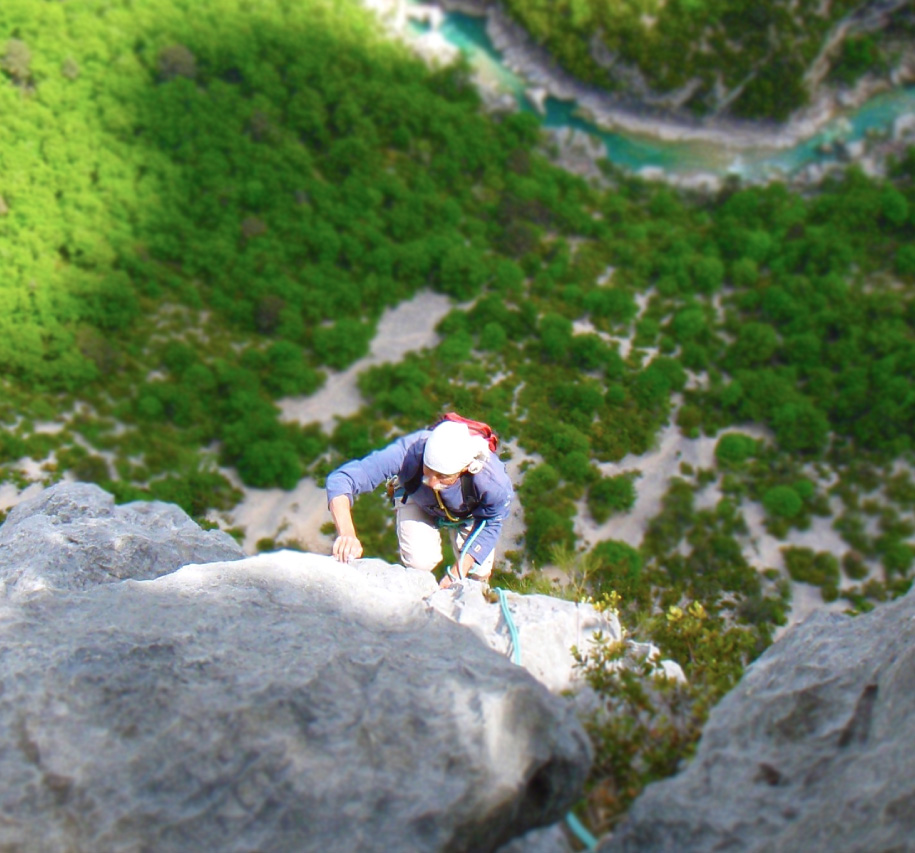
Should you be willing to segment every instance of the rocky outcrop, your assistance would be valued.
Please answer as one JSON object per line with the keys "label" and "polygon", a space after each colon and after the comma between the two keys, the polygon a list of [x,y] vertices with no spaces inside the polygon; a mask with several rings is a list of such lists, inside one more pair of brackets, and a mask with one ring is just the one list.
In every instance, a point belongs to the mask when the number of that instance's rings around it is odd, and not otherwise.
{"label": "rocky outcrop", "polygon": [[749,668],[737,688],[712,712],[693,762],[678,777],[650,786],[632,807],[629,818],[612,840],[600,848],[603,853],[707,853],[726,850],[740,853],[829,851],[833,853],[901,853],[915,849],[915,785],[911,757],[915,743],[915,592],[858,618],[820,612],[792,630]]}
{"label": "rocky outcrop", "polygon": [[[521,595],[508,592],[503,596],[518,638],[517,658],[519,663],[554,693],[581,688],[572,651],[573,646],[585,651],[592,636],[599,631],[611,641],[620,642],[623,636],[618,618],[612,613],[599,613],[591,605],[558,599],[544,595]],[[505,657],[514,657],[517,652],[501,605],[484,597],[478,584],[466,582],[451,589],[435,591],[427,600],[431,606],[478,636],[484,642]]]}
{"label": "rocky outcrop", "polygon": [[61,483],[14,507],[0,531],[0,588],[7,597],[19,597],[43,589],[77,590],[130,578],[141,580],[156,578],[189,564],[239,559],[245,556],[240,546],[227,534],[218,530],[204,531],[177,506],[160,502],[136,502],[116,507],[113,497],[95,484]]}
{"label": "rocky outcrop", "polygon": [[[79,537],[90,535],[97,560],[126,536],[138,536],[137,507],[106,509],[93,488],[61,486],[40,496],[42,510],[21,506],[0,528],[0,554],[8,580],[16,575],[14,555],[33,555],[59,546],[69,548],[77,580],[68,584],[64,551],[47,563],[55,570],[34,568],[30,587],[0,600],[0,786],[0,849],[47,851],[77,850],[236,851],[490,851],[536,827],[557,822],[580,795],[591,749],[572,707],[483,640],[425,603],[437,591],[431,576],[373,561],[345,567],[325,557],[289,552],[189,566],[154,577],[167,561],[152,543],[138,549],[140,574],[154,572],[151,580],[114,580],[129,575],[128,562],[97,573],[79,559]],[[147,519],[183,530],[180,517],[150,510]]]}

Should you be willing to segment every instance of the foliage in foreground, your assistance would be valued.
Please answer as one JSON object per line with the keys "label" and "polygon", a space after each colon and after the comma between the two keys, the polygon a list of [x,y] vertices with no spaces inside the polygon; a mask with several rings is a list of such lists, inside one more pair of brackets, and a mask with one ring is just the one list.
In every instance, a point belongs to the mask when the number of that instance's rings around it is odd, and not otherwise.
{"label": "foliage in foreground", "polygon": [[[605,637],[597,638],[590,648],[575,650],[576,659],[588,684],[596,691],[602,704],[587,725],[596,753],[584,806],[589,825],[600,834],[612,828],[647,784],[671,776],[691,757],[711,708],[737,683],[746,665],[762,651],[759,635],[750,628],[728,625],[726,620],[707,611],[698,601],[684,608],[674,606],[643,623],[640,630],[658,646],[662,657],[680,662],[686,676],[685,683],[666,677],[654,661],[645,656],[638,658],[628,651],[625,642],[613,643]],[[619,600],[612,594],[602,599],[602,607],[613,607]]]}

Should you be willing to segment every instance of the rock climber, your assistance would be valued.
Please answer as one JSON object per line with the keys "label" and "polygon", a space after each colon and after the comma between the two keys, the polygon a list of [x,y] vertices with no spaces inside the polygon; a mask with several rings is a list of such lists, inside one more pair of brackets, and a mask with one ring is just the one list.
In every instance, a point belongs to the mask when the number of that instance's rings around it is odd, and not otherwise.
{"label": "rock climber", "polygon": [[384,448],[341,466],[329,475],[326,482],[328,504],[337,532],[332,554],[341,563],[360,558],[364,552],[350,512],[354,498],[387,482],[396,513],[396,529],[403,566],[430,572],[444,560],[440,530],[447,529],[457,562],[442,578],[442,587],[465,577],[486,582],[493,568],[495,546],[513,500],[513,488],[504,465],[493,450],[497,443],[476,430],[474,426],[489,427],[450,414],[433,427],[403,436]]}

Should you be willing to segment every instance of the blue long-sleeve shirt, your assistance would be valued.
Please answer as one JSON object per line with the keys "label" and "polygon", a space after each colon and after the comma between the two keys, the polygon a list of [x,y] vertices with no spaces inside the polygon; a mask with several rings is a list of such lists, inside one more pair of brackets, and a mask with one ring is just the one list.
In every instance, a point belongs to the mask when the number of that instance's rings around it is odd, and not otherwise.
{"label": "blue long-sleeve shirt", "polygon": [[[328,502],[341,495],[347,495],[351,503],[358,495],[375,490],[382,483],[397,474],[402,484],[410,481],[422,468],[423,451],[431,430],[422,430],[399,438],[386,447],[371,453],[361,459],[348,462],[331,473],[325,482]],[[455,517],[485,520],[486,524],[473,541],[472,557],[478,565],[485,561],[498,541],[504,520],[508,517],[513,497],[513,488],[504,465],[495,454],[491,454],[482,470],[473,476],[473,488],[480,502],[473,508],[466,505],[460,480],[438,493],[446,509]],[[435,491],[421,484],[408,498],[429,515],[438,518],[447,518],[446,514],[438,504]]]}

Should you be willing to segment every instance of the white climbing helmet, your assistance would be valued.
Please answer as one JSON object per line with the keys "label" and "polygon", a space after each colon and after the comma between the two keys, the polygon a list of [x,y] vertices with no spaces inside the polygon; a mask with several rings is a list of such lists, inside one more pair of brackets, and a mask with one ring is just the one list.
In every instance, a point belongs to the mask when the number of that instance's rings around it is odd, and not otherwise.
{"label": "white climbing helmet", "polygon": [[423,458],[424,465],[441,475],[450,476],[468,470],[471,474],[480,472],[489,455],[488,441],[480,436],[472,435],[465,424],[451,421],[445,421],[435,427],[426,442]]}

